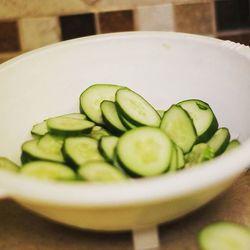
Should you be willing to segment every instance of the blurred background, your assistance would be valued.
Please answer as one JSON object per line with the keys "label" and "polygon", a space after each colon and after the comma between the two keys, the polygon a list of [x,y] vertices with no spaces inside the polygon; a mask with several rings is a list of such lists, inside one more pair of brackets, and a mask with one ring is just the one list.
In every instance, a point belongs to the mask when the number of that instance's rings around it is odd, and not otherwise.
{"label": "blurred background", "polygon": [[170,31],[185,32],[210,36],[242,43],[250,46],[250,0],[0,0],[0,63],[27,51],[64,40],[102,33],[141,30]]}

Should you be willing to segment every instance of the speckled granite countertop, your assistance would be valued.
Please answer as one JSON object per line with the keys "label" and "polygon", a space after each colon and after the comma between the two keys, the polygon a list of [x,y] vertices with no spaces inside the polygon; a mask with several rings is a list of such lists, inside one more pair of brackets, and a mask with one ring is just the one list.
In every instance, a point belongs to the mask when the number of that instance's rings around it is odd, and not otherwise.
{"label": "speckled granite countertop", "polygon": [[[132,250],[132,238],[130,233],[99,233],[83,231],[60,225],[42,218],[29,212],[10,200],[2,200],[0,203],[0,250],[97,250]],[[230,189],[215,200],[204,207],[186,217],[174,222],[167,224],[161,226],[159,231],[161,244],[160,250],[194,250],[198,249],[196,245],[196,236],[199,229],[208,223],[219,220],[227,220],[244,224],[250,226],[250,201],[249,197],[250,191],[250,171],[239,179]]]}

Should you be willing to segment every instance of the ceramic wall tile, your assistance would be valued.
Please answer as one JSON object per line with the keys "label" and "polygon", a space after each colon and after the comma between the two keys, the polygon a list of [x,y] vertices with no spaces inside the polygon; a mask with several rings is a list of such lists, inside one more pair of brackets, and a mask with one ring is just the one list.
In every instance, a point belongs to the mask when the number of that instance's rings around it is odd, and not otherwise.
{"label": "ceramic wall tile", "polygon": [[96,0],[96,1],[93,5],[97,11],[108,11],[121,10],[132,9],[138,6],[149,5],[155,5],[167,3],[172,1],[174,0]]}
{"label": "ceramic wall tile", "polygon": [[36,17],[58,15],[56,16],[67,14],[71,14],[85,12],[88,7],[84,0],[0,0],[0,18],[5,19],[25,17]]}
{"label": "ceramic wall tile", "polygon": [[216,0],[215,3],[216,15],[217,27],[219,31],[227,30],[231,30],[239,28],[250,27],[250,11],[249,0]]}
{"label": "ceramic wall tile", "polygon": [[23,52],[7,52],[3,53],[0,53],[0,64],[17,56],[21,54]]}
{"label": "ceramic wall tile", "polygon": [[173,31],[174,29],[173,5],[171,4],[164,4],[160,5],[151,5],[138,7],[135,12],[136,27],[138,30],[142,30],[163,31]]}
{"label": "ceramic wall tile", "polygon": [[60,29],[57,17],[44,17],[40,18],[26,18],[20,19],[19,23],[20,35],[21,45],[23,50],[29,50],[37,48],[53,43],[59,42],[61,39]]}
{"label": "ceramic wall tile", "polygon": [[250,31],[247,33],[235,34],[229,35],[231,34],[225,35],[221,35],[217,37],[224,40],[229,40],[235,42],[243,44],[250,46]]}
{"label": "ceramic wall tile", "polygon": [[131,10],[121,10],[123,11],[119,11],[103,12],[99,13],[98,18],[99,22],[100,30],[101,33],[118,32],[126,31],[130,31],[134,30],[134,20],[133,11]]}
{"label": "ceramic wall tile", "polygon": [[0,21],[0,52],[4,52],[19,51],[20,49],[19,37],[19,33],[17,23],[16,21]]}
{"label": "ceramic wall tile", "polygon": [[209,35],[213,33],[214,32],[213,27],[212,12],[212,8],[211,1],[207,2],[193,3],[184,4],[182,3],[180,4],[178,3],[174,5],[175,27],[176,31],[183,32],[199,34],[205,35]]}
{"label": "ceramic wall tile", "polygon": [[95,17],[93,13],[87,13],[79,15],[63,16],[60,17],[60,21],[62,36],[62,40],[72,39],[75,38],[96,34],[96,32]]}

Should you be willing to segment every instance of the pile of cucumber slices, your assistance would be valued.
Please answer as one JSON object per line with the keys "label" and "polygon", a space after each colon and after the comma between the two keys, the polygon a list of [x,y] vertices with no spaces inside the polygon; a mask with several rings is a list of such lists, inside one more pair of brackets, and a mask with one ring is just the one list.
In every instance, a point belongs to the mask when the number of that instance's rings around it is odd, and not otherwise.
{"label": "pile of cucumber slices", "polygon": [[22,143],[21,167],[4,157],[0,157],[0,168],[4,168],[18,171],[22,174],[43,179],[61,180],[66,181],[81,180],[95,182],[102,182],[121,181],[133,177],[146,177],[162,175],[181,170],[212,159],[217,156],[236,147],[240,144],[237,139],[231,140],[229,130],[223,127],[218,128],[218,122],[210,106],[203,101],[195,99],[185,100],[171,106],[165,111],[157,110],[141,96],[127,87],[105,84],[96,84],[87,88],[80,96],[80,113],[67,114],[53,117],[34,125],[31,131],[33,139]]}

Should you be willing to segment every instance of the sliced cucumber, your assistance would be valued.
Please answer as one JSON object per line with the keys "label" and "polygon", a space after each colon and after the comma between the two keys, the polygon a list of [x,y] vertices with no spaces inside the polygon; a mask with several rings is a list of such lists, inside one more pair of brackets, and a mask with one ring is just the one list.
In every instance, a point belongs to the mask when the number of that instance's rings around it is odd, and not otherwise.
{"label": "sliced cucumber", "polygon": [[77,119],[68,117],[54,117],[56,118],[51,118],[47,120],[47,125],[50,133],[57,135],[64,136],[76,136],[80,135],[85,134],[91,131],[91,130],[95,125],[93,122],[81,119]]}
{"label": "sliced cucumber", "polygon": [[113,166],[107,163],[100,161],[92,161],[80,166],[80,167],[78,171],[79,175],[83,178],[83,180],[94,182],[111,182],[122,181],[127,179],[127,176],[123,174],[123,173]]}
{"label": "sliced cucumber", "polygon": [[230,142],[227,147],[225,151],[226,152],[231,151],[233,149],[238,147],[239,145],[240,147],[240,143],[239,140],[235,139],[234,139],[231,141]]}
{"label": "sliced cucumber", "polygon": [[70,181],[78,179],[74,171],[67,166],[63,164],[45,161],[35,161],[26,164],[22,166],[20,173],[24,175],[33,177],[46,180],[57,180]]}
{"label": "sliced cucumber", "polygon": [[223,127],[224,128],[219,128],[215,133],[212,138],[208,141],[208,145],[214,149],[215,153],[216,157],[217,156],[223,153],[227,147],[229,143],[230,139],[230,134],[228,129]]}
{"label": "sliced cucumber", "polygon": [[71,138],[66,138],[65,141],[63,148],[63,153],[68,164],[76,168],[84,164],[89,161],[99,160],[103,160],[103,158],[100,154],[98,148],[98,141],[92,138],[86,137],[73,137]]}
{"label": "sliced cucumber", "polygon": [[209,140],[216,131],[218,128],[218,122],[212,110],[208,104],[200,100],[196,99],[192,99],[190,100],[186,100],[179,103],[177,104],[179,105],[188,112],[193,121],[198,137],[198,141],[201,142],[205,142]]}
{"label": "sliced cucumber", "polygon": [[189,152],[195,143],[197,138],[196,131],[194,127],[192,119],[190,117],[186,111],[179,106],[175,105],[172,105],[164,114],[160,127],[163,131],[165,131],[168,136],[172,139],[174,143],[180,147],[183,151],[185,153]]}
{"label": "sliced cucumber", "polygon": [[127,130],[132,129],[138,127],[136,125],[131,122],[121,115],[119,115],[120,119],[123,124],[127,129]]}
{"label": "sliced cucumber", "polygon": [[115,155],[115,149],[117,145],[118,141],[118,137],[112,136],[105,136],[101,138],[99,142],[99,150],[103,156],[107,161],[112,163]]}
{"label": "sliced cucumber", "polygon": [[42,136],[46,134],[47,132],[48,134],[48,129],[46,121],[43,121],[43,122],[36,124],[32,127],[31,134],[37,136]]}
{"label": "sliced cucumber", "polygon": [[131,90],[126,88],[121,88],[123,89],[118,90],[116,94],[116,100],[118,108],[121,113],[127,120],[140,126],[144,126],[159,127],[161,120],[160,116],[154,108],[142,97],[136,93]]}
{"label": "sliced cucumber", "polygon": [[164,116],[164,112],[166,111],[163,110],[157,110],[157,111],[161,118]]}
{"label": "sliced cucumber", "polygon": [[38,145],[39,141],[39,140],[34,139],[36,140],[32,140],[25,142],[22,146],[22,154],[21,159],[23,164],[28,162],[30,161],[39,160],[52,161],[62,163],[64,163],[64,158],[62,154],[61,150],[56,151],[55,148],[56,147],[51,148],[49,147],[45,149],[45,147],[41,147]]}
{"label": "sliced cucumber", "polygon": [[95,139],[98,140],[102,138],[104,136],[109,136],[110,134],[111,133],[102,127],[100,126],[94,126],[91,131],[90,136]]}
{"label": "sliced cucumber", "polygon": [[176,145],[177,157],[178,163],[177,170],[182,169],[185,165],[185,159],[184,154],[181,148]]}
{"label": "sliced cucumber", "polygon": [[70,114],[66,114],[59,117],[65,117],[77,119],[86,120],[87,118],[87,116],[83,114],[79,113],[68,113]]}
{"label": "sliced cucumber", "polygon": [[5,157],[0,157],[0,170],[3,169],[5,170],[17,172],[19,170],[19,166],[10,160]]}
{"label": "sliced cucumber", "polygon": [[175,172],[177,170],[178,166],[178,158],[176,146],[173,144],[173,146],[171,158],[170,165],[168,171],[169,172]]}
{"label": "sliced cucumber", "polygon": [[38,143],[38,147],[39,147],[46,152],[56,153],[57,154],[61,152],[62,146],[64,142],[63,138],[61,137],[54,136],[50,134],[47,134],[45,135],[39,139]]}
{"label": "sliced cucumber", "polygon": [[103,101],[100,106],[103,116],[104,122],[108,129],[115,135],[120,135],[126,131],[127,130],[125,126],[122,123],[118,115],[117,109],[115,103],[111,101]]}
{"label": "sliced cucumber", "polygon": [[130,172],[136,175],[141,176],[153,176],[158,175],[166,171],[170,163],[172,151],[172,142],[164,132],[157,128],[147,127],[140,127],[129,131],[122,135],[119,140],[117,146],[117,153],[119,162]]}
{"label": "sliced cucumber", "polygon": [[218,222],[209,225],[202,229],[199,234],[198,238],[198,242],[201,250],[250,250],[250,229],[244,226],[235,223],[225,222]]}
{"label": "sliced cucumber", "polygon": [[196,144],[192,149],[192,151],[185,156],[186,160],[186,167],[188,167],[204,162],[212,159],[215,157],[215,153],[214,149],[207,144],[205,143],[198,143],[200,144]]}
{"label": "sliced cucumber", "polygon": [[102,117],[102,113],[100,107],[101,102],[105,100],[115,101],[115,95],[118,89],[119,89],[123,86],[104,84],[95,84],[86,89],[81,95],[80,98],[80,111],[87,115],[89,119],[99,124],[104,124],[103,118]]}

